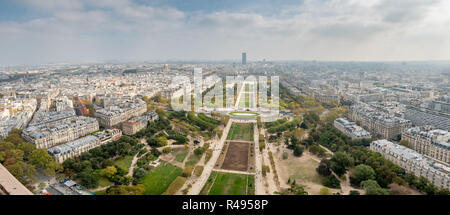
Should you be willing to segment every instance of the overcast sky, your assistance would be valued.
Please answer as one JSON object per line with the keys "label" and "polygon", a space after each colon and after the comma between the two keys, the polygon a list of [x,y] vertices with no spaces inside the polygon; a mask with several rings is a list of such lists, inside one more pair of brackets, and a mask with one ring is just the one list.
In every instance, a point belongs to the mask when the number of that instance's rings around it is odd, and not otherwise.
{"label": "overcast sky", "polygon": [[239,60],[242,52],[247,52],[248,61],[269,60],[319,60],[342,61],[450,60],[450,1],[446,0],[290,0],[256,0],[252,1],[240,0],[94,0],[0,0],[0,64],[30,64],[60,62],[94,62],[110,60],[131,61],[158,60]]}

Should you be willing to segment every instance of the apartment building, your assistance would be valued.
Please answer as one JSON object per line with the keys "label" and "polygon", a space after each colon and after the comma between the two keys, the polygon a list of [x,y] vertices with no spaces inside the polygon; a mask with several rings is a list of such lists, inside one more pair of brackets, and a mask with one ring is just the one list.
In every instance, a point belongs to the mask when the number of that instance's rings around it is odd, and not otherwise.
{"label": "apartment building", "polygon": [[351,122],[349,121],[345,118],[339,118],[334,121],[334,127],[349,137],[354,140],[356,139],[360,139],[371,138],[371,134],[361,127],[357,125],[356,124],[355,122]]}
{"label": "apartment building", "polygon": [[116,140],[121,137],[122,132],[118,129],[111,129],[100,132],[98,132],[93,135],[89,135],[73,141],[49,148],[47,151],[52,155],[55,160],[60,163],[64,162],[67,158],[73,158],[79,156],[83,153],[107,143]]}
{"label": "apartment building", "polygon": [[442,162],[449,163],[450,165],[450,132],[438,129],[432,130],[428,128],[422,127],[413,127],[405,130],[402,134],[402,140],[405,140],[409,142],[409,147],[414,150],[420,153]]}
{"label": "apartment building", "polygon": [[111,128],[115,126],[119,126],[119,124],[133,117],[143,115],[147,110],[147,106],[145,102],[141,100],[136,100],[130,101],[123,102],[119,104],[109,106],[97,111],[94,116],[96,117],[100,124],[102,126],[106,128]]}
{"label": "apartment building", "polygon": [[144,128],[147,126],[148,122],[147,118],[142,116],[137,116],[139,117],[134,117],[131,119],[127,121],[122,123],[122,129],[124,134],[131,135],[135,134],[135,133]]}
{"label": "apartment building", "polygon": [[433,184],[437,187],[440,188],[450,189],[450,168],[447,167],[427,159],[422,155],[415,151],[406,147],[398,145],[384,139],[382,140],[375,141],[370,144],[370,149],[375,152],[380,153],[384,157],[404,169],[407,173],[411,173],[418,177],[425,177]]}
{"label": "apartment building", "polygon": [[41,124],[27,127],[23,132],[22,135],[25,140],[32,143],[36,145],[37,148],[50,148],[59,144],[64,143],[75,140],[80,137],[85,136],[99,129],[99,125],[96,119],[87,117],[80,116],[72,118],[56,121],[49,123]]}
{"label": "apartment building", "polygon": [[358,104],[360,105],[351,106],[348,113],[348,117],[350,120],[355,122],[372,134],[373,137],[379,137],[383,139],[394,139],[403,132],[403,129],[411,127],[411,122],[402,118],[397,117],[391,114],[386,113],[378,111],[373,108],[363,104]]}

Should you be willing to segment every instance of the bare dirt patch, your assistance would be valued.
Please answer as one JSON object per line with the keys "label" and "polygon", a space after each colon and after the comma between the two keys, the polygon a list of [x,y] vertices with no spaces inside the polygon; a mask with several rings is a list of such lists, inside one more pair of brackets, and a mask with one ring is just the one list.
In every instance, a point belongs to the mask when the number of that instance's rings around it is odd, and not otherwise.
{"label": "bare dirt patch", "polygon": [[230,170],[243,171],[247,171],[249,158],[249,143],[245,142],[229,142],[228,150],[223,163],[222,165],[222,169]]}

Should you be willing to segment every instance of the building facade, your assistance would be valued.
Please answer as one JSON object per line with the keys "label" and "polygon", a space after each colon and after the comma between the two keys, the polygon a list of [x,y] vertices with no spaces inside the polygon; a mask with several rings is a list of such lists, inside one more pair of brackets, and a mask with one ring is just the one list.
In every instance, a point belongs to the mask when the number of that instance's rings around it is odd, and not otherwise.
{"label": "building facade", "polygon": [[450,189],[450,175],[449,173],[450,169],[444,166],[435,163],[435,162],[428,160],[423,156],[415,151],[406,147],[399,145],[383,139],[383,140],[374,141],[370,145],[370,149],[375,152],[380,153],[384,157],[404,169],[407,173],[411,173],[418,177],[423,177],[427,179],[438,188]]}
{"label": "building facade", "polygon": [[32,126],[30,126],[23,131],[22,135],[25,140],[36,145],[37,148],[45,148],[47,149],[62,143],[72,141],[80,137],[85,136],[99,129],[99,125],[96,119],[87,117],[80,116],[74,118],[57,121],[50,123],[43,124]]}
{"label": "building facade", "polygon": [[94,115],[97,119],[99,121],[100,125],[106,128],[111,128],[115,126],[119,126],[123,122],[133,117],[143,115],[147,110],[147,106],[145,102],[141,100],[135,100],[133,101],[127,101],[117,105],[112,105],[105,108],[97,111]]}
{"label": "building facade", "polygon": [[148,122],[147,118],[142,116],[138,116],[140,117],[134,117],[131,119],[127,121],[122,123],[122,129],[124,134],[128,135],[132,135],[139,131],[147,126]]}
{"label": "building facade", "polygon": [[368,131],[372,134],[372,137],[379,137],[383,139],[394,139],[403,132],[404,129],[411,127],[411,122],[402,118],[397,117],[383,112],[377,111],[373,108],[366,105],[354,105],[356,106],[351,106],[348,113],[348,117],[350,120],[355,122]]}
{"label": "building facade", "polygon": [[420,153],[430,157],[437,160],[450,164],[450,132],[442,130],[435,130],[427,129],[423,127],[413,127],[415,128],[406,129],[402,134],[402,140],[405,140],[409,142],[409,147],[414,150]]}
{"label": "building facade", "polygon": [[362,139],[371,138],[371,134],[361,127],[357,125],[356,124],[355,122],[351,122],[346,119],[347,118],[339,118],[334,121],[334,127],[354,140],[357,139]]}
{"label": "building facade", "polygon": [[73,158],[79,156],[83,153],[107,143],[118,139],[121,135],[121,131],[118,129],[113,129],[109,130],[106,130],[102,132],[98,132],[93,135],[89,135],[73,141],[67,143],[52,147],[47,150],[53,157],[57,162],[62,163],[69,158]]}

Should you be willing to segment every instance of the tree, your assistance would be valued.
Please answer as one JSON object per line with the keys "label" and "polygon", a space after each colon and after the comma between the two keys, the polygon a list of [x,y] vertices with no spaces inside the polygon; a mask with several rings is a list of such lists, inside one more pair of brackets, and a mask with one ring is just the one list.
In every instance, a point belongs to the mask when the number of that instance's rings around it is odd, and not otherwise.
{"label": "tree", "polygon": [[141,184],[139,184],[135,186],[130,186],[122,185],[110,188],[106,191],[106,194],[109,195],[143,195],[145,191],[145,186]]}
{"label": "tree", "polygon": [[302,155],[304,148],[304,147],[300,145],[296,145],[294,149],[294,153],[293,151],[294,156],[299,157]]}
{"label": "tree", "polygon": [[78,179],[80,180],[80,184],[88,188],[94,188],[98,187],[99,183],[98,178],[93,175],[92,169],[89,168],[85,170],[78,175]]}
{"label": "tree", "polygon": [[120,142],[117,147],[118,151],[119,154],[122,155],[127,155],[130,151],[131,149],[131,145],[129,143],[125,142]]}
{"label": "tree", "polygon": [[352,157],[346,153],[344,152],[336,152],[334,156],[330,159],[331,163],[331,168],[336,174],[340,176],[346,173],[347,169],[347,167],[350,167],[354,165],[354,161]]}
{"label": "tree", "polygon": [[45,149],[37,149],[33,151],[32,151],[30,155],[29,160],[31,163],[37,167],[42,167],[42,168],[46,167],[49,163],[53,162],[53,160],[51,156],[49,155]]}
{"label": "tree", "polygon": [[17,147],[17,148],[23,151],[25,156],[28,157],[31,153],[32,151],[36,149],[35,145],[30,143],[24,142],[20,143],[19,144]]}
{"label": "tree", "polygon": [[117,169],[113,166],[109,166],[105,168],[100,171],[100,175],[105,177],[109,179],[110,179],[117,173]]}
{"label": "tree", "polygon": [[351,183],[356,186],[359,186],[362,181],[370,180],[374,180],[375,178],[375,172],[372,167],[362,164],[357,166],[356,166],[354,170],[353,169],[352,174],[350,178]]}
{"label": "tree", "polygon": [[290,194],[297,195],[308,195],[308,193],[304,190],[304,186],[297,185],[295,184],[291,184],[291,186],[288,191],[289,191]]}
{"label": "tree", "polygon": [[158,138],[157,139],[157,143],[158,147],[166,146],[168,143],[167,138],[163,136],[162,136]]}
{"label": "tree", "polygon": [[161,151],[165,154],[167,154],[171,152],[172,150],[172,148],[168,147],[165,148]]}
{"label": "tree", "polygon": [[198,156],[201,156],[204,152],[204,148],[202,147],[198,147],[200,148],[196,148],[194,151],[194,154]]}
{"label": "tree", "polygon": [[387,195],[390,193],[385,189],[381,188],[377,182],[378,181],[372,180],[361,181],[361,186],[365,191],[367,196],[368,195]]}
{"label": "tree", "polygon": [[331,175],[332,172],[331,171],[329,165],[330,165],[330,161],[326,159],[325,159],[321,160],[321,161],[319,165],[316,169],[316,170],[319,174],[323,176],[327,176]]}
{"label": "tree", "polygon": [[138,180],[139,180],[145,177],[148,173],[148,171],[142,168],[139,168],[135,171],[134,172],[133,177]]}
{"label": "tree", "polygon": [[327,187],[334,188],[340,188],[340,182],[334,175],[330,175],[324,179],[323,180],[322,184]]}

